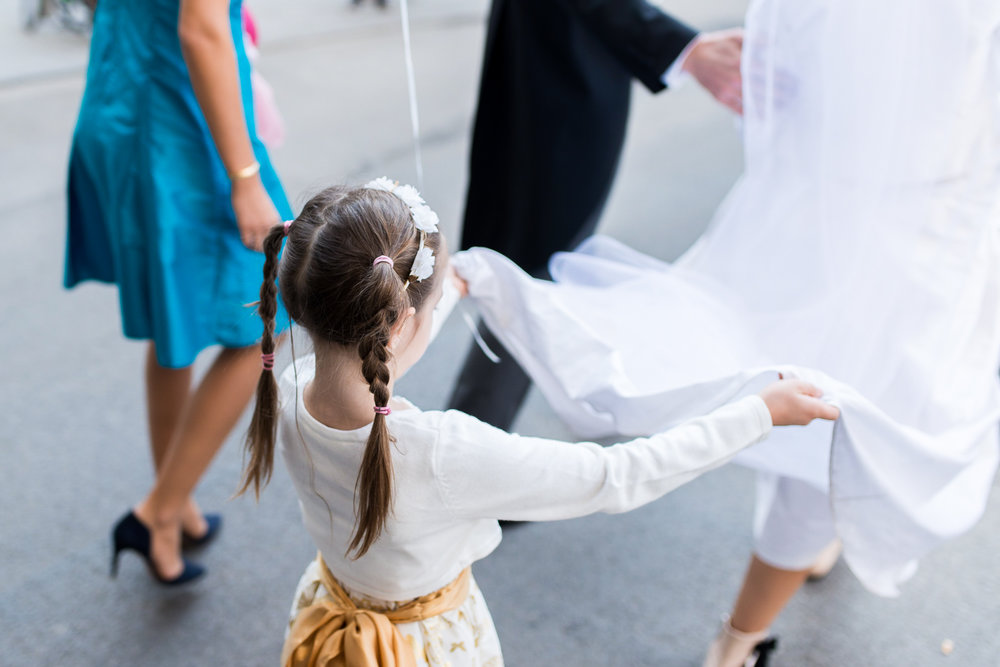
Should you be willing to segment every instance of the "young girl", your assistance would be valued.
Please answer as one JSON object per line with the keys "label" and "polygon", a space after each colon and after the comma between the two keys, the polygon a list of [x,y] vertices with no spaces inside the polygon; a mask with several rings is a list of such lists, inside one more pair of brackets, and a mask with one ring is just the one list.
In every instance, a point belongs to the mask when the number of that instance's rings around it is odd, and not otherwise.
{"label": "young girl", "polygon": [[[243,488],[258,492],[271,474],[275,441],[280,429],[280,447],[301,502],[305,524],[321,552],[299,582],[281,664],[304,665],[340,656],[338,664],[402,664],[501,665],[498,636],[468,566],[494,551],[502,536],[496,519],[550,520],[633,509],[728,461],[736,452],[765,438],[773,424],[804,424],[815,418],[836,419],[837,409],[820,401],[815,387],[789,379],[664,433],[607,448],[591,443],[572,444],[505,433],[458,411],[424,412],[392,393],[394,382],[420,358],[430,341],[435,308],[451,280],[445,243],[437,229],[437,218],[413,188],[380,179],[362,188],[332,187],[312,198],[295,221],[273,228],[264,242],[266,258],[259,310],[264,323],[262,375],[247,443],[249,458]],[[290,315],[312,338],[316,355],[297,361],[276,382],[273,375],[274,323],[278,288]]]}

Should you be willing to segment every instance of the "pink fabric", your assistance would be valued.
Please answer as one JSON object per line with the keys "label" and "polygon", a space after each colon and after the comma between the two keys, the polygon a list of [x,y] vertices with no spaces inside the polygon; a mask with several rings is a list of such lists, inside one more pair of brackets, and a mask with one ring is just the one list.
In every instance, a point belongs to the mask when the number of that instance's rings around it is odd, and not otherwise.
{"label": "pink fabric", "polygon": [[262,76],[254,69],[251,74],[251,83],[257,134],[263,143],[270,148],[278,147],[283,143],[285,135],[284,123],[278,108],[272,88]]}
{"label": "pink fabric", "polygon": [[[272,148],[279,146],[283,143],[285,133],[283,121],[277,106],[273,90],[267,82],[258,72],[255,66],[251,69],[251,84],[256,131],[259,138],[267,147]],[[258,56],[259,35],[256,22],[248,8],[245,4],[241,11],[243,29],[247,44],[247,51],[252,64],[256,64]]]}
{"label": "pink fabric", "polygon": [[242,22],[242,26],[250,41],[253,46],[258,46],[258,35],[256,23],[254,18],[248,7],[244,4],[241,11]]}

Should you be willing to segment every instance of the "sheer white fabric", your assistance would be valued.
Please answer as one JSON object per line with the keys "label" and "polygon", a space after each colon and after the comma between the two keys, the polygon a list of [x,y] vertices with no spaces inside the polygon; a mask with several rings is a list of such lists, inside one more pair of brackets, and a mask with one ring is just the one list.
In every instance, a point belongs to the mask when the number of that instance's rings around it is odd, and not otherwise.
{"label": "sheer white fabric", "polygon": [[758,0],[748,10],[744,58],[746,172],[719,210],[707,233],[675,264],[667,265],[600,236],[551,262],[556,286],[530,281],[497,254],[476,250],[456,260],[489,324],[530,373],[559,414],[585,437],[654,432],[762,385],[779,365],[821,385],[844,412],[839,423],[776,431],[768,441],[744,453],[739,460],[769,473],[800,479],[829,494],[847,563],[870,590],[890,596],[915,569],[915,560],[941,541],[967,530],[982,513],[998,459],[1000,336],[1000,4],[993,0]]}

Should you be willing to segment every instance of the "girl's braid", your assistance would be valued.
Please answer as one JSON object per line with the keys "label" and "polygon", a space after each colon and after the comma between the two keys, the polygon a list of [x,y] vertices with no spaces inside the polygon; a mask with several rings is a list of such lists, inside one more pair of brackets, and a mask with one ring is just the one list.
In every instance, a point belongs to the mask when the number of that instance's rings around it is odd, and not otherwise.
{"label": "girl's braid", "polygon": [[265,327],[261,343],[262,356],[266,360],[258,382],[256,393],[256,403],[245,443],[245,453],[249,458],[238,494],[242,494],[253,485],[255,496],[259,497],[260,489],[269,481],[273,468],[273,455],[277,428],[278,390],[273,371],[273,356],[276,345],[274,334],[277,308],[277,291],[276,280],[279,254],[285,233],[284,226],[280,224],[271,228],[263,244],[265,259],[258,311]]}
{"label": "girl's braid", "polygon": [[[390,447],[393,440],[389,433],[384,413],[376,411],[356,482],[355,497],[356,528],[347,552],[354,551],[356,559],[364,554],[381,533],[391,509],[393,490],[393,476]],[[379,310],[370,326],[359,342],[358,351],[362,361],[362,374],[374,398],[375,407],[386,407],[390,397],[389,387],[390,373],[388,364],[390,353],[388,348],[391,332],[389,321],[389,311],[393,306],[388,305]],[[402,286],[398,277],[387,267],[375,267],[375,271],[384,270],[386,274],[391,274],[388,287],[397,295],[395,300],[401,299]]]}

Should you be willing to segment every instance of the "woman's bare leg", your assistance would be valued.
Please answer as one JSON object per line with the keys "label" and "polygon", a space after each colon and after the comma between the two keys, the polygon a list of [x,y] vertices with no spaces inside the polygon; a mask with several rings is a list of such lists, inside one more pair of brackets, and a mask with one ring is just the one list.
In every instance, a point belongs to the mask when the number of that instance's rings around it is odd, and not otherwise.
{"label": "woman's bare leg", "polygon": [[[192,371],[191,367],[175,369],[161,366],[157,361],[155,343],[150,342],[147,352],[146,365],[146,387],[147,409],[152,455],[155,473],[158,477],[184,411],[190,400]],[[208,527],[193,497],[189,497],[181,516],[182,527],[185,533],[195,537],[204,535]]]}
{"label": "woman's bare leg", "polygon": [[755,632],[767,629],[794,594],[804,583],[811,569],[807,569],[795,571],[779,569],[765,563],[754,554],[751,560],[733,610],[730,621],[733,628],[742,632]]}
{"label": "woman's bare leg", "polygon": [[147,411],[154,469],[158,474],[168,451],[185,406],[189,399],[192,371],[191,366],[179,369],[162,367],[157,361],[155,343],[150,342],[147,349],[146,368],[145,366]]}
{"label": "woman's bare leg", "polygon": [[[166,578],[173,578],[184,570],[180,553],[181,519],[189,509],[194,488],[238,420],[252,395],[261,372],[260,347],[226,348],[221,351],[198,386],[184,403],[167,451],[163,454],[156,482],[149,496],[135,508],[135,514],[151,531],[151,552],[159,574]],[[165,405],[163,412],[168,416],[172,409]]]}
{"label": "woman's bare leg", "polygon": [[725,623],[710,647],[702,667],[742,667],[757,645],[767,638],[767,630],[780,612],[805,580],[811,570],[792,571],[779,569],[765,563],[754,554],[747,571],[731,617]]}

